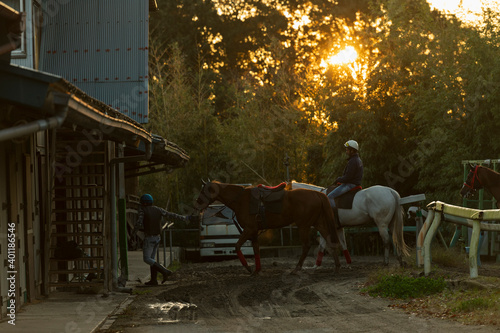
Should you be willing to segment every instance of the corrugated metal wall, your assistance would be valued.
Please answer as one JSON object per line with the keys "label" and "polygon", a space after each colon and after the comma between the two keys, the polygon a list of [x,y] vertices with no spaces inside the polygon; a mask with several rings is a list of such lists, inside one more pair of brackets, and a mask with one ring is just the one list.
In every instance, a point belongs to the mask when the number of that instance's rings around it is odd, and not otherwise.
{"label": "corrugated metal wall", "polygon": [[60,75],[93,97],[100,100],[130,117],[140,123],[148,123],[148,30],[149,18],[148,14],[149,4],[148,0],[73,0],[57,6],[53,5],[44,7],[44,25],[42,41],[41,70]]}

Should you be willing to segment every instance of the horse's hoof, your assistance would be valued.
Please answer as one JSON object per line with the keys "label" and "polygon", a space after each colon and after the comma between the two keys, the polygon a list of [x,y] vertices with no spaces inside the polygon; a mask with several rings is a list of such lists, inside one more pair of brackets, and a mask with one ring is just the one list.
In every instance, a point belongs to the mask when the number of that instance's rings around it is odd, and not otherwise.
{"label": "horse's hoof", "polygon": [[298,275],[299,270],[295,269],[289,274],[292,275]]}
{"label": "horse's hoof", "polygon": [[252,269],[248,266],[245,266],[245,267],[249,273],[252,273]]}

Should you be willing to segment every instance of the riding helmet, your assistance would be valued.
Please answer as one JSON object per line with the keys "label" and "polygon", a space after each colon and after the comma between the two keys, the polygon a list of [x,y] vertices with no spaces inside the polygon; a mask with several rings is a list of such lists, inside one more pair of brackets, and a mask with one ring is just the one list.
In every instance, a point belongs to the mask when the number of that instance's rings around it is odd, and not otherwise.
{"label": "riding helmet", "polygon": [[149,194],[143,194],[140,199],[140,203],[144,205],[151,204],[153,204],[153,197]]}
{"label": "riding helmet", "polygon": [[350,140],[348,141],[343,145],[347,148],[352,148],[356,150],[359,150],[359,146],[357,142],[353,140]]}

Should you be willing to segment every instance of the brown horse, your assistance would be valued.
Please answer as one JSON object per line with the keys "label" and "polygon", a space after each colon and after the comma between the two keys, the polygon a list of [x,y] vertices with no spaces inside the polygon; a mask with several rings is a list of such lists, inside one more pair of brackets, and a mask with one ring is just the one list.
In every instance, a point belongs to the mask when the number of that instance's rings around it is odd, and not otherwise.
{"label": "brown horse", "polygon": [[492,194],[495,198],[497,202],[496,205],[500,210],[500,173],[486,167],[479,165],[475,165],[469,164],[470,169],[467,178],[462,187],[460,193],[462,197],[467,197],[472,194],[479,189],[484,188]]}
{"label": "brown horse", "polygon": [[327,196],[322,193],[305,189],[285,190],[282,205],[281,213],[274,213],[266,211],[263,216],[251,212],[250,204],[252,187],[210,181],[204,184],[195,204],[196,209],[202,211],[217,199],[233,210],[239,224],[243,230],[235,247],[238,256],[243,266],[251,273],[253,273],[240,249],[247,240],[251,240],[254,252],[255,268],[253,275],[261,272],[260,253],[258,239],[259,231],[267,229],[274,229],[284,227],[293,223],[297,225],[302,247],[302,254],[296,267],[292,273],[296,273],[301,269],[310,247],[309,236],[310,228],[314,227],[328,242],[333,254],[337,273],[341,265],[338,258],[339,240],[334,228],[334,217]]}

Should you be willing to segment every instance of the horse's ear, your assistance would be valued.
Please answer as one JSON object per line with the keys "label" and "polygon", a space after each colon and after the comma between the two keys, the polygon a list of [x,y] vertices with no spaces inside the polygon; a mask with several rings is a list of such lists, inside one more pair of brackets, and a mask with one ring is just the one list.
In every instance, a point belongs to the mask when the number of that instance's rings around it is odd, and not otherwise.
{"label": "horse's ear", "polygon": [[470,163],[469,162],[469,166],[470,170],[474,170],[475,169],[475,165],[474,165]]}
{"label": "horse's ear", "polygon": [[201,180],[203,185],[206,185],[206,181],[202,179],[203,180]]}

